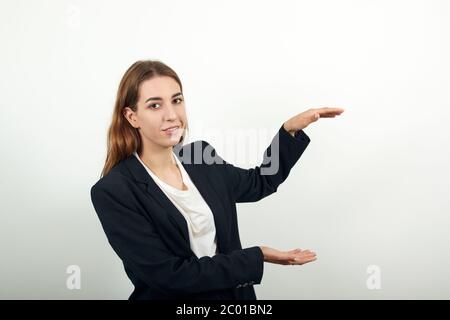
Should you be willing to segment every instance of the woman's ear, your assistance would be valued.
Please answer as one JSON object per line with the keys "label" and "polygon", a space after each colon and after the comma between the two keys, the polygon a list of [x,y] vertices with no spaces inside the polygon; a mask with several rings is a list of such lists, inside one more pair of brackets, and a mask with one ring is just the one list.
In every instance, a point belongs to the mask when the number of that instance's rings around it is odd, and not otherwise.
{"label": "woman's ear", "polygon": [[129,107],[125,107],[123,110],[123,116],[127,119],[131,126],[132,126],[137,129],[140,127],[136,118],[135,112]]}

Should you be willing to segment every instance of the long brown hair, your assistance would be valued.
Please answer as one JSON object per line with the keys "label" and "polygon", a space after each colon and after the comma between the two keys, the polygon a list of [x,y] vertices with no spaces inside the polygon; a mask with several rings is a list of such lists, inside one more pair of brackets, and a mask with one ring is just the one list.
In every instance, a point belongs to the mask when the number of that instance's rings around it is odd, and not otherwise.
{"label": "long brown hair", "polygon": [[[107,139],[107,154],[105,163],[100,177],[106,176],[117,163],[133,154],[134,150],[140,153],[142,145],[140,135],[137,129],[130,124],[123,114],[124,108],[128,107],[134,111],[137,111],[137,102],[139,99],[139,89],[142,82],[157,76],[167,76],[172,78],[179,84],[181,92],[183,92],[181,81],[175,71],[161,61],[155,60],[144,60],[138,61],[131,65],[122,78],[118,89],[111,123],[108,130]],[[188,128],[186,123],[186,130],[183,130],[183,134],[178,144],[182,143],[185,137],[186,131]]]}

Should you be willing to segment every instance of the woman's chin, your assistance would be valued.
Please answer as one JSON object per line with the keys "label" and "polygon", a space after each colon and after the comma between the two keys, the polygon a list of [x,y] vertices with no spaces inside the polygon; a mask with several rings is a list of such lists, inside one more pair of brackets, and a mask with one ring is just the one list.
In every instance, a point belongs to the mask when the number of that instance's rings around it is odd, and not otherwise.
{"label": "woman's chin", "polygon": [[176,136],[166,137],[162,139],[161,144],[165,146],[166,147],[172,147],[176,145],[180,142],[181,136],[180,134],[180,136]]}

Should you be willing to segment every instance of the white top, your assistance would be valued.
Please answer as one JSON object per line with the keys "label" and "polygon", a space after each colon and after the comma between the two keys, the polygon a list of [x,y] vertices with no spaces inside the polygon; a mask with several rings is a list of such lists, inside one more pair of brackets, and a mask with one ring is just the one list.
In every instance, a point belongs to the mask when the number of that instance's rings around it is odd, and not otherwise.
{"label": "white top", "polygon": [[176,163],[182,174],[182,180],[189,190],[180,190],[166,183],[160,179],[145,165],[136,152],[134,154],[160,188],[172,202],[185,218],[187,222],[191,248],[198,258],[205,256],[214,256],[217,252],[217,242],[214,218],[211,210],[191,180],[180,161],[172,151],[172,154]]}

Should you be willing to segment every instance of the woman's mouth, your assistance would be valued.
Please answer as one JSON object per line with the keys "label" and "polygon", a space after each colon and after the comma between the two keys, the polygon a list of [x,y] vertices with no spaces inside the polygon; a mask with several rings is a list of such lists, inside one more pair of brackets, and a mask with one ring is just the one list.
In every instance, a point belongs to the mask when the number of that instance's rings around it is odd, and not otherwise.
{"label": "woman's mouth", "polygon": [[165,130],[162,130],[168,135],[173,135],[177,133],[180,128],[179,126],[174,126],[176,127],[169,128]]}

